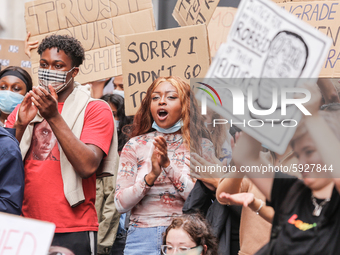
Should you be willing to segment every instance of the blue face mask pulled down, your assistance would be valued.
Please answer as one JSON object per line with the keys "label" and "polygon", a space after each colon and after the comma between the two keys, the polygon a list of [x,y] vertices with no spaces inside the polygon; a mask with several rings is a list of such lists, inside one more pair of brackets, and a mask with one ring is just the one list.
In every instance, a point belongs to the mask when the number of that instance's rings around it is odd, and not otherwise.
{"label": "blue face mask pulled down", "polygon": [[16,106],[22,102],[24,98],[24,96],[20,94],[7,90],[2,90],[4,91],[0,91],[0,108],[1,112],[6,113],[4,114],[9,114],[14,110]]}
{"label": "blue face mask pulled down", "polygon": [[183,123],[181,119],[177,122],[171,127],[167,129],[166,129],[159,127],[155,121],[153,122],[152,127],[153,128],[157,130],[159,132],[167,134],[174,133],[181,129],[181,128],[183,125]]}

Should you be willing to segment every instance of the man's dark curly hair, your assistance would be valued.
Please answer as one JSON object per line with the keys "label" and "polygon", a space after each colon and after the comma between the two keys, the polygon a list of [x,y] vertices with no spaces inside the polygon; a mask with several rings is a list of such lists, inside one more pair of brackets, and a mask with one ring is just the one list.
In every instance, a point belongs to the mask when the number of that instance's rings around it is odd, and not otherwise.
{"label": "man's dark curly hair", "polygon": [[46,49],[57,48],[59,53],[59,50],[63,50],[68,57],[72,59],[72,65],[78,67],[82,64],[85,58],[85,56],[84,49],[81,44],[76,38],[66,35],[50,35],[42,40],[42,41],[38,48],[38,53],[41,57],[41,55]]}

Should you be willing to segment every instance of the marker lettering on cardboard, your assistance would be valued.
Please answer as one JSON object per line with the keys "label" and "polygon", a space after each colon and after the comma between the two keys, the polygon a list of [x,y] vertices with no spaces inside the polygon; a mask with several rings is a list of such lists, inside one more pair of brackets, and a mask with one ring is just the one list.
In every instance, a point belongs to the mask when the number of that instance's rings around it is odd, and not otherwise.
{"label": "marker lettering on cardboard", "polygon": [[210,49],[211,57],[214,57],[218,49],[222,43],[226,42],[228,34],[234,19],[237,10],[236,8],[228,7],[217,7],[212,17],[208,26],[208,32]]}
{"label": "marker lettering on cardboard", "polygon": [[173,16],[180,26],[184,26],[200,24],[208,24],[220,0],[178,0],[176,5],[172,14]]}
{"label": "marker lettering on cardboard", "polygon": [[47,254],[54,235],[55,225],[52,223],[29,219],[24,218],[3,213],[0,213],[0,220],[1,224],[0,229],[0,254],[13,255],[34,255]]}
{"label": "marker lettering on cardboard", "polygon": [[[297,124],[301,118],[301,111],[296,107],[286,107],[287,103],[281,102],[280,106],[270,103],[279,97],[277,93],[278,88],[288,91],[300,90],[295,86],[300,85],[301,78],[307,78],[311,82],[315,82],[327,57],[332,40],[318,31],[314,27],[303,22],[293,15],[283,10],[272,1],[260,0],[242,0],[231,29],[226,43],[222,44],[215,57],[203,82],[214,87],[222,100],[222,104],[216,104],[206,96],[203,101],[203,92],[199,91],[196,97],[208,107],[241,128],[245,132],[274,151],[280,154],[284,153],[288,144],[295,132],[296,126],[287,127],[284,119],[294,120]],[[246,111],[239,113],[234,111],[241,109],[245,105],[249,106]],[[233,102],[241,98],[239,106],[234,108]],[[253,122],[259,121],[262,125],[254,127]],[[302,1],[298,3],[290,2],[288,6],[296,4],[302,5]],[[269,121],[275,119],[276,123]],[[285,112],[280,113],[283,108]]]}
{"label": "marker lettering on cardboard", "polygon": [[[78,39],[82,44],[86,52],[85,61],[75,80],[82,83],[90,82],[95,80],[107,78],[121,74],[121,62],[120,57],[115,57],[116,53],[119,49],[119,36],[155,30],[155,26],[152,7],[152,0],[37,0],[25,3],[25,15],[27,31],[31,31],[31,35],[30,41],[40,41],[47,36],[53,34],[69,35]],[[33,80],[35,85],[37,85],[37,69],[40,58],[34,49],[31,59],[33,68]]]}
{"label": "marker lettering on cardboard", "polygon": [[340,35],[340,1],[314,1],[288,2],[282,3],[281,0],[277,0],[279,6],[283,8],[293,14],[298,18],[308,23],[313,26],[321,32],[325,34],[332,39],[332,45],[329,51],[326,59],[324,63],[323,68],[320,73],[320,77],[329,78],[340,78],[340,53],[339,49],[340,45],[339,39]]}
{"label": "marker lettering on cardboard", "polygon": [[209,67],[210,59],[206,26],[204,25],[198,25],[158,31],[124,36],[121,37],[121,51],[122,57],[125,61],[122,63],[122,67],[124,84],[126,115],[134,115],[138,109],[147,89],[155,79],[159,77],[175,75],[189,81],[190,78],[200,77],[204,76]]}
{"label": "marker lettering on cardboard", "polygon": [[14,40],[0,39],[0,61],[2,68],[3,69],[9,66],[18,66],[24,68],[30,75],[31,73],[31,64],[30,60],[27,56],[24,51],[25,50],[24,41],[18,40]]}

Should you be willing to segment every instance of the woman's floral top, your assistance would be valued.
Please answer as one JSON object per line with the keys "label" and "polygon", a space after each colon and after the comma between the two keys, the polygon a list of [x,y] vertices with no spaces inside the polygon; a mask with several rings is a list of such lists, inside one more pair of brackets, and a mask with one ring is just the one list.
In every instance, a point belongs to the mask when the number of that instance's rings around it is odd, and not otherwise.
{"label": "woman's floral top", "polygon": [[[139,227],[145,227],[166,226],[170,225],[172,218],[182,214],[182,208],[185,201],[194,185],[194,181],[190,176],[190,169],[185,163],[186,159],[185,157],[190,155],[190,151],[185,146],[181,134],[164,134],[156,131],[147,134],[132,138],[127,142],[122,151],[120,158],[115,197],[115,202],[117,210],[121,213],[131,210],[130,224]],[[168,147],[168,156],[170,160],[170,165],[166,168],[162,168],[162,172],[152,187],[147,186],[144,180],[144,176],[150,172],[152,167],[151,158],[154,148],[153,142],[155,136],[162,136],[166,139]],[[214,153],[214,149],[212,143],[206,139],[202,139],[202,155],[208,160]]]}

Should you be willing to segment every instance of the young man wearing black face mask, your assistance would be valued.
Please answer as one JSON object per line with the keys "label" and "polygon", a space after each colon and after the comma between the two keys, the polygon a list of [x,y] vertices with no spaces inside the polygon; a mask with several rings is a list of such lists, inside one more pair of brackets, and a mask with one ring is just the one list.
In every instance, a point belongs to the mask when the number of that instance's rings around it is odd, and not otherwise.
{"label": "young man wearing black face mask", "polygon": [[40,67],[38,73],[40,86],[36,87],[26,95],[23,101],[8,118],[6,126],[16,128],[16,136],[19,141],[24,160],[25,172],[25,190],[23,208],[23,216],[56,223],[56,232],[52,245],[67,247],[77,255],[96,254],[96,235],[98,230],[97,215],[95,210],[96,182],[96,173],[100,169],[106,173],[107,168],[102,169],[102,161],[111,160],[115,158],[112,151],[117,151],[112,140],[114,129],[113,117],[109,106],[104,102],[91,99],[89,87],[81,85],[74,80],[84,59],[84,50],[77,39],[67,36],[53,35],[45,38],[39,46],[38,51],[40,55]]}

